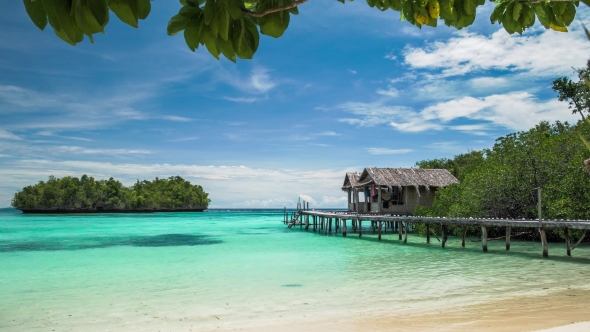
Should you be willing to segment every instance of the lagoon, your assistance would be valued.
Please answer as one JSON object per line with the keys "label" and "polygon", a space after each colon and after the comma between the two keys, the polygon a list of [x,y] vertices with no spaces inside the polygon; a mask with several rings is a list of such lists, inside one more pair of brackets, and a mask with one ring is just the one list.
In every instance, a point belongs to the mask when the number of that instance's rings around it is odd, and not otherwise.
{"label": "lagoon", "polygon": [[460,239],[450,237],[444,250],[433,237],[431,244],[426,244],[424,238],[410,234],[406,246],[397,239],[397,234],[386,233],[380,243],[368,228],[361,239],[355,236],[326,235],[287,228],[283,223],[282,210],[211,210],[201,213],[108,214],[102,215],[26,215],[12,211],[0,211],[0,331],[7,331],[194,331],[244,328],[278,330],[300,326],[329,326],[335,330],[357,329],[368,318],[429,314],[470,306],[514,302],[521,298],[557,298],[565,292],[584,294],[590,289],[590,246],[581,245],[567,258],[563,243],[549,243],[550,258],[541,258],[539,242],[513,241],[511,251],[505,252],[503,241],[490,241],[488,253],[482,253],[480,243],[468,243],[466,248],[461,248]]}

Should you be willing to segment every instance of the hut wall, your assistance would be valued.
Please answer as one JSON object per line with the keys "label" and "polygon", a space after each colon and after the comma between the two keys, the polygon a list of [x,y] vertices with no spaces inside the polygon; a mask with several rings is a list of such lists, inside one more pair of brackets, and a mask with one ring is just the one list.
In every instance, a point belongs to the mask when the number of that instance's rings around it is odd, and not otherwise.
{"label": "hut wall", "polygon": [[[416,206],[432,206],[434,198],[435,192],[435,188],[430,188],[429,192],[424,186],[419,188],[420,192],[420,196],[419,201],[415,187],[403,187],[404,193],[403,205],[393,205],[389,208],[385,208],[381,207],[381,213],[404,214],[412,214]],[[390,194],[384,191],[382,193],[382,197],[386,200],[390,198]],[[375,208],[370,211],[377,214],[377,203],[374,203]]]}

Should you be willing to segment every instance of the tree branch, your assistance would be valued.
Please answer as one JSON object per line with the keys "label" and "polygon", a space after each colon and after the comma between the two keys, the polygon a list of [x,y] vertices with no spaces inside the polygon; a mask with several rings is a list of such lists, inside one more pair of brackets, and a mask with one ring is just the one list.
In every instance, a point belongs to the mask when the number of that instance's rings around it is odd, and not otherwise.
{"label": "tree branch", "polygon": [[270,8],[260,12],[254,12],[246,10],[242,10],[242,13],[249,16],[259,18],[269,14],[281,11],[290,9],[302,4],[308,1],[309,0],[296,0],[291,3],[290,4],[279,7],[274,8]]}

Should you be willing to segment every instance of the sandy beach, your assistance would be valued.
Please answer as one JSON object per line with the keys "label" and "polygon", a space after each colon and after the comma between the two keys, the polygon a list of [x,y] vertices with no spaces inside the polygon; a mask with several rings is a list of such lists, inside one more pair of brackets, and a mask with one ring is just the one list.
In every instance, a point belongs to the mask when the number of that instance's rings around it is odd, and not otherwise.
{"label": "sandy beach", "polygon": [[345,318],[340,320],[322,321],[302,321],[297,324],[261,326],[253,328],[237,329],[243,331],[354,331],[504,331],[573,332],[590,331],[589,313],[590,309],[590,290],[575,290],[571,289],[540,296],[525,296],[475,305],[461,306],[431,311],[396,314],[381,316],[368,316]]}

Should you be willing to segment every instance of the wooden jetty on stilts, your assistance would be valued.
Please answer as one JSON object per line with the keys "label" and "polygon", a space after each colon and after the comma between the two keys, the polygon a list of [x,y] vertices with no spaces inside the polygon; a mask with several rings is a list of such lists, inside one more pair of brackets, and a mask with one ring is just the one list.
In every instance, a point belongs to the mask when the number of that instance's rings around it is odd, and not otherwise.
{"label": "wooden jetty on stilts", "polygon": [[[440,225],[442,232],[440,241],[443,249],[448,239],[448,225],[465,225],[462,237],[462,247],[465,247],[465,240],[468,226],[479,226],[481,230],[481,243],[483,252],[488,252],[488,227],[504,227],[506,231],[506,250],[510,250],[511,231],[513,227],[535,229],[539,231],[541,240],[543,257],[548,257],[548,246],[546,230],[551,229],[562,229],[565,235],[567,256],[571,256],[571,252],[582,242],[590,228],[590,220],[569,220],[507,219],[483,218],[449,218],[394,215],[359,214],[346,211],[332,211],[302,210],[293,214],[293,219],[289,222],[289,226],[306,224],[306,230],[308,230],[309,218],[312,217],[314,232],[317,219],[324,234],[336,234],[341,232],[342,236],[347,236],[347,221],[357,225],[355,232],[362,237],[362,221],[372,221],[376,228],[378,241],[382,239],[382,228],[388,224],[397,224],[400,240],[407,244],[409,229],[414,225],[420,223],[426,224],[427,230],[426,243],[430,243],[430,233],[433,225]],[[574,246],[570,244],[569,229],[577,229],[584,230],[583,234]],[[332,227],[332,221],[337,225],[342,225]]]}

